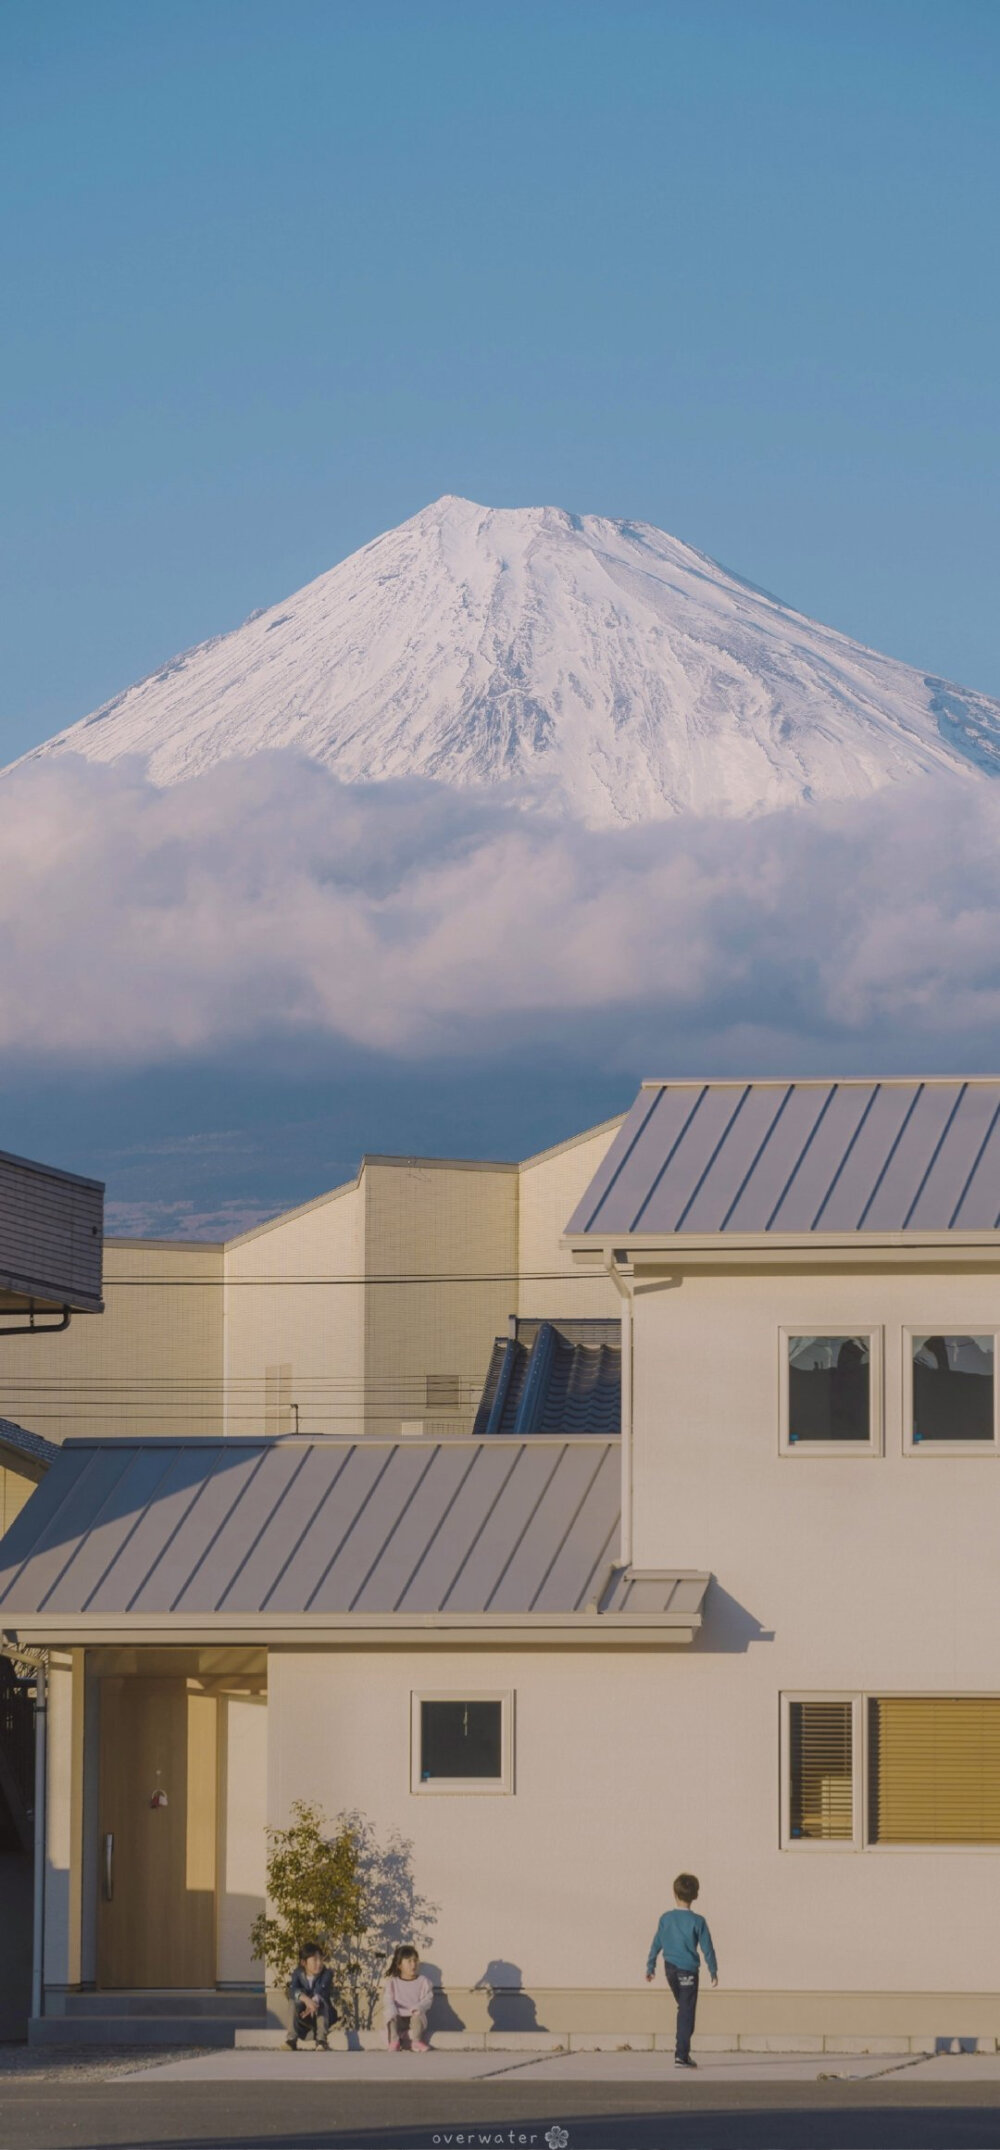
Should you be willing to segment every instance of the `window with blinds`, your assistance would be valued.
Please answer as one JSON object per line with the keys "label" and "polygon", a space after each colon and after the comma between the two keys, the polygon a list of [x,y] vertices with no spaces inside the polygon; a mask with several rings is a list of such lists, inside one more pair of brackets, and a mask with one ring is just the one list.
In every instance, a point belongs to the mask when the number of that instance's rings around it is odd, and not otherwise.
{"label": "window with blinds", "polygon": [[853,1768],[853,1704],[849,1701],[792,1701],[789,1706],[789,1829],[793,1840],[852,1841],[854,1831]]}
{"label": "window with blinds", "polygon": [[904,1697],[869,1701],[869,1840],[876,1843],[1000,1843],[1000,1696],[944,1698]]}

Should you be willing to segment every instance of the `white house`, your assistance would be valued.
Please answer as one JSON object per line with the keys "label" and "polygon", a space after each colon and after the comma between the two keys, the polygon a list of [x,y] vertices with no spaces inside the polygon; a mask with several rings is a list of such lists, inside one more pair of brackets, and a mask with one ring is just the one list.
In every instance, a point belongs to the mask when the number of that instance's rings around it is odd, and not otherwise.
{"label": "white house", "polygon": [[[1000,1461],[996,1361],[1000,1317],[1000,1081],[650,1083],[567,1198],[547,1285],[559,1290],[570,1266],[600,1284],[602,1336],[588,1341],[573,1312],[540,1303],[493,1352],[472,1430],[173,1439],[69,1444],[0,1547],[0,1624],[52,1653],[44,2037],[101,2025],[113,1987],[148,2012],[150,1989],[174,1988],[172,2007],[263,2005],[245,1934],[262,1892],[263,1828],[303,1797],[412,1837],[419,1887],[441,1907],[431,1948],[448,2023],[633,2034],[665,2029],[664,1993],[643,1984],[646,1947],[679,1866],[699,1872],[723,1977],[698,2018],[709,2037],[887,2038],[1000,2035],[1000,1990],[992,1880],[1000,1857]],[[607,1424],[609,1335],[614,1306],[621,1325],[621,1433]],[[562,1425],[542,1422],[561,1393]]]}

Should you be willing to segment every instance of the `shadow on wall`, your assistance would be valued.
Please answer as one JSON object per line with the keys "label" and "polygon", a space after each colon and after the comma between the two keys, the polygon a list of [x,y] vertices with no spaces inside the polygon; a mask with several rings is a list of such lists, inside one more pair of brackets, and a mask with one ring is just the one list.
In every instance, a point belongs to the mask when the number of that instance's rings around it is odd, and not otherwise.
{"label": "shadow on wall", "polygon": [[545,2031],[548,2027],[538,2021],[535,2001],[523,1990],[522,1973],[518,1965],[503,1959],[492,1959],[473,1990],[485,1990],[489,1993],[488,2010],[492,2030],[500,2032],[522,2032]]}
{"label": "shadow on wall", "polygon": [[734,1654],[745,1653],[752,1643],[771,1643],[775,1638],[774,1631],[765,1629],[753,1614],[720,1585],[713,1576],[709,1584],[704,1604],[703,1623],[691,1647],[695,1653]]}
{"label": "shadow on wall", "polygon": [[427,1975],[435,1989],[429,2020],[429,2031],[465,2031],[467,2027],[465,2020],[456,2012],[442,1983],[443,1974],[440,1966],[421,1955],[420,1970]]}

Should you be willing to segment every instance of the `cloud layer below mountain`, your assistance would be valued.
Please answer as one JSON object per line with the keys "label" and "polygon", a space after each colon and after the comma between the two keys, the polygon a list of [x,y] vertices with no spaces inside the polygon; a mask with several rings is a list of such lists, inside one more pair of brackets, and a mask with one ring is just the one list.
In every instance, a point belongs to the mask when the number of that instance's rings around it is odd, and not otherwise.
{"label": "cloud layer below mountain", "polygon": [[279,752],[228,764],[164,792],[134,762],[106,768],[69,757],[24,764],[0,783],[0,1052],[5,1060],[138,1067],[254,1043],[321,1036],[413,1063],[447,1053],[473,1061],[518,1046],[530,1052],[572,1039],[607,1067],[676,1068],[690,1051],[740,1070],[913,1066],[954,1069],[1000,1060],[1000,784],[934,778],[892,787],[859,804],[788,811],[750,821],[681,820],[613,833],[553,824],[497,800],[419,782],[346,787],[315,765]]}

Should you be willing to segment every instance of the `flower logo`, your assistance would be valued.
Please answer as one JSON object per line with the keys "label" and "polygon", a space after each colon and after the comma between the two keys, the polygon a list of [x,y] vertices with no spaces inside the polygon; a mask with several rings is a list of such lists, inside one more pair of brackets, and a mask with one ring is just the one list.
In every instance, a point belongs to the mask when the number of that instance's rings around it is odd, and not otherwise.
{"label": "flower logo", "polygon": [[569,2142],[569,2131],[563,2127],[558,2125],[554,2125],[547,2130],[544,2138],[549,2150],[565,2150]]}

